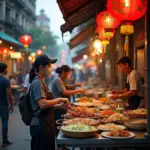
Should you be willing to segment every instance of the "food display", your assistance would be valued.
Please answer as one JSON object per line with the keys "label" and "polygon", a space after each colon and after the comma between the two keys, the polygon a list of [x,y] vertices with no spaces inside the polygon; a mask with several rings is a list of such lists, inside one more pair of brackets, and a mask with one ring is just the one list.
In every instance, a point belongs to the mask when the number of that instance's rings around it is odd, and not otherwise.
{"label": "food display", "polygon": [[116,113],[112,115],[107,119],[110,120],[115,121],[119,120],[124,121],[122,120],[127,120],[128,118],[124,115],[120,113]]}
{"label": "food display", "polygon": [[109,133],[108,132],[108,136],[117,137],[129,137],[130,136],[130,132],[126,130],[115,130],[117,131],[113,131]]}
{"label": "food display", "polygon": [[131,123],[136,124],[147,124],[147,120],[143,119],[144,120],[135,120],[131,121]]}
{"label": "food display", "polygon": [[101,110],[109,110],[110,108],[110,106],[108,105],[102,105],[99,107],[97,107]]}
{"label": "food display", "polygon": [[124,114],[128,115],[129,118],[146,118],[147,114],[147,110],[143,108],[142,109],[130,110]]}
{"label": "food display", "polygon": [[130,119],[132,120],[125,121],[124,124],[127,128],[134,130],[140,130],[138,131],[142,130],[146,130],[147,128],[147,120],[145,119]]}
{"label": "food display", "polygon": [[97,126],[99,123],[99,121],[94,119],[84,118],[73,118],[75,119],[70,119],[63,121],[63,124],[68,125],[79,124],[83,124],[93,126]]}
{"label": "food display", "polygon": [[108,117],[116,113],[115,111],[111,110],[105,110],[103,111],[99,114],[103,117]]}
{"label": "food display", "polygon": [[61,131],[63,132],[65,136],[76,138],[85,138],[95,136],[95,133],[99,130],[93,126],[89,126],[84,124],[75,124],[73,125],[69,125],[63,126],[61,127]]}
{"label": "food display", "polygon": [[85,106],[90,107],[94,106],[94,103],[92,102],[75,102],[74,105],[79,106]]}
{"label": "food display", "polygon": [[106,97],[103,97],[98,100],[99,101],[104,102],[104,103],[109,101],[110,100]]}
{"label": "food display", "polygon": [[60,129],[67,131],[76,132],[90,132],[97,131],[97,129],[95,127],[86,125],[84,124],[73,124],[75,125],[70,125],[64,126]]}
{"label": "food display", "polygon": [[123,126],[117,125],[113,123],[108,123],[110,124],[100,125],[99,124],[98,129],[104,131],[112,131],[122,129],[124,130],[126,128]]}
{"label": "food display", "polygon": [[82,102],[86,103],[89,102],[93,102],[94,99],[93,98],[85,97],[81,97],[77,99],[78,102]]}

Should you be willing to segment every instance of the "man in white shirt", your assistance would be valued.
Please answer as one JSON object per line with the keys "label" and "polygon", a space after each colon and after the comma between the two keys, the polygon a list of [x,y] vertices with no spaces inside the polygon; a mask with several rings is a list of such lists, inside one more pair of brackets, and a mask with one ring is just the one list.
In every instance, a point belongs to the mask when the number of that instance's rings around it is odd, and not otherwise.
{"label": "man in white shirt", "polygon": [[120,58],[117,63],[119,65],[121,72],[127,75],[127,78],[126,89],[122,90],[113,90],[112,93],[112,98],[115,99],[126,97],[128,97],[129,110],[130,109],[137,109],[139,107],[141,99],[142,99],[143,95],[143,85],[142,87],[143,83],[142,78],[139,73],[135,70],[133,69],[131,60],[127,57],[125,56],[121,58]]}
{"label": "man in white shirt", "polygon": [[24,85],[24,92],[26,93],[28,90],[30,86],[29,79],[29,73],[28,73],[25,78]]}

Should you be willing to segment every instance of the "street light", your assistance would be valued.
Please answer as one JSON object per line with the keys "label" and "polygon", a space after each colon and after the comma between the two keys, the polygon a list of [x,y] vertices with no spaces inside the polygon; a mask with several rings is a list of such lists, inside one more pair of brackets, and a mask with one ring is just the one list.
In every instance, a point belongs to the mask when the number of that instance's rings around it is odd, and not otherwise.
{"label": "street light", "polygon": [[102,61],[102,59],[100,59],[100,64]]}
{"label": "street light", "polygon": [[88,56],[86,55],[83,56],[84,60],[87,60]]}

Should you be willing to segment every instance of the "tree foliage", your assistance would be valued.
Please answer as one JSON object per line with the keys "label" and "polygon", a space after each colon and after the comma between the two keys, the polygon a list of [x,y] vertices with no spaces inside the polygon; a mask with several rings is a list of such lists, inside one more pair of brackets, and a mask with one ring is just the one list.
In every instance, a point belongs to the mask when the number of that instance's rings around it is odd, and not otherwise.
{"label": "tree foliage", "polygon": [[51,31],[44,31],[39,28],[35,27],[37,28],[34,28],[29,31],[31,35],[33,40],[31,46],[31,48],[36,50],[41,49],[42,49],[43,46],[46,46],[46,51],[45,49],[46,54],[49,54],[49,56],[54,57],[56,57],[58,52],[58,48],[57,41],[58,37],[54,35]]}

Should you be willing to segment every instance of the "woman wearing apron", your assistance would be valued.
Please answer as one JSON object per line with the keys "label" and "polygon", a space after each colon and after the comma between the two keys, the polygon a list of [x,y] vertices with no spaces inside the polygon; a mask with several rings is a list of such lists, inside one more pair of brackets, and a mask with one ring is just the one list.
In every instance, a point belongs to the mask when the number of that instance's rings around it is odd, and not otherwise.
{"label": "woman wearing apron", "polygon": [[125,57],[120,58],[117,63],[117,65],[119,65],[121,72],[127,75],[127,78],[126,89],[122,90],[113,90],[112,92],[112,96],[111,98],[115,99],[127,97],[128,99],[129,109],[137,109],[139,107],[141,99],[142,99],[143,95],[143,85],[142,87],[143,83],[142,78],[139,73],[135,70],[133,69],[131,61],[128,57],[124,56]]}
{"label": "woman wearing apron", "polygon": [[55,131],[54,116],[53,109],[57,104],[64,103],[68,103],[68,100],[61,98],[53,99],[52,95],[48,92],[48,88],[44,82],[44,78],[50,75],[51,71],[51,64],[55,63],[58,60],[48,58],[48,56],[44,55],[37,57],[34,63],[30,72],[30,81],[31,85],[29,91],[31,103],[31,107],[32,107],[34,113],[34,117],[32,119],[30,126],[30,133],[32,138],[31,143],[31,150],[51,150],[49,149],[55,150]]}
{"label": "woman wearing apron", "polygon": [[[65,80],[69,77],[70,73],[71,70],[69,66],[65,65],[60,66],[62,67],[56,69],[56,73],[58,73],[58,75],[56,75],[52,82],[51,89],[52,93],[54,97],[54,98],[65,97],[69,98],[71,96],[75,94],[80,93],[85,94],[86,91],[85,90],[81,88],[77,89],[74,88],[79,87],[82,85],[80,84],[66,85],[65,82]],[[56,113],[55,111],[55,120],[57,120],[61,118],[61,113],[62,115],[61,111],[57,111]],[[56,134],[57,136],[59,129],[58,131],[56,127]]]}

